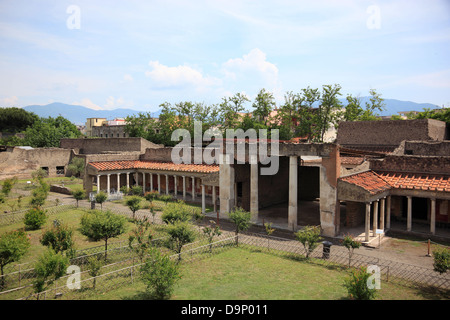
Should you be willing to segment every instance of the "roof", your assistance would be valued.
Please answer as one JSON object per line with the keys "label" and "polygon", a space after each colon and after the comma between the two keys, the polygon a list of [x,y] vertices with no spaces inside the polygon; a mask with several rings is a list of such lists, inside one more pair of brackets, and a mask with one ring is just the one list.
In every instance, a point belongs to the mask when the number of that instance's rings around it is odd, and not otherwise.
{"label": "roof", "polygon": [[385,191],[391,189],[391,185],[388,183],[376,173],[372,171],[367,171],[359,173],[339,178],[340,180],[360,187],[367,191],[372,195],[380,193]]}
{"label": "roof", "polygon": [[443,174],[431,174],[409,173],[382,172],[378,172],[379,176],[381,177],[394,188],[403,189],[420,190],[433,191],[437,191],[450,192],[450,176]]}
{"label": "roof", "polygon": [[339,178],[339,180],[355,185],[359,186],[373,195],[389,189],[397,189],[416,190],[431,191],[450,192],[450,176],[442,174],[431,174],[409,173],[388,172],[376,171],[367,171]]}
{"label": "roof", "polygon": [[99,171],[123,170],[138,169],[144,169],[166,171],[178,171],[196,173],[214,173],[219,172],[219,165],[195,164],[176,164],[172,162],[144,161],[138,160],[124,160],[120,161],[111,161],[91,162],[87,165],[90,165]]}

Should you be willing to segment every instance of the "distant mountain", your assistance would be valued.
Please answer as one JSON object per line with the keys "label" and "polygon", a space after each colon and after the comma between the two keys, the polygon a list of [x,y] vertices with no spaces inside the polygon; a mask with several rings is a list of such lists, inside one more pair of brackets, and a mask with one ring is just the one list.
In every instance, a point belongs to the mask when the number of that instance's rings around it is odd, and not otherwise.
{"label": "distant mountain", "polygon": [[[130,109],[99,110],[95,110],[77,105],[72,105],[56,102],[46,105],[32,105],[24,107],[23,109],[34,113],[41,117],[56,117],[60,115],[74,123],[80,125],[85,124],[87,118],[105,118],[112,121],[115,118],[124,118],[128,116],[137,115],[141,111]],[[391,99],[385,99],[386,110],[380,113],[380,115],[385,116],[396,114],[403,111],[423,111],[424,108],[428,108],[433,109],[439,107],[429,103],[420,103]],[[361,104],[363,108],[365,106],[365,102],[369,102],[369,97],[361,97]],[[151,112],[152,116],[159,117],[160,111]],[[341,99],[342,104],[346,106],[347,102],[346,99]]]}
{"label": "distant mountain", "polygon": [[[56,102],[46,105],[30,105],[22,108],[25,110],[36,114],[41,117],[56,117],[60,115],[74,123],[80,125],[85,124],[87,118],[105,118],[108,120],[112,120],[115,118],[125,118],[125,117],[137,114],[142,111],[121,108],[112,110],[95,110],[77,105],[72,105]],[[158,117],[160,112],[160,111],[156,112],[151,112],[154,117]]]}

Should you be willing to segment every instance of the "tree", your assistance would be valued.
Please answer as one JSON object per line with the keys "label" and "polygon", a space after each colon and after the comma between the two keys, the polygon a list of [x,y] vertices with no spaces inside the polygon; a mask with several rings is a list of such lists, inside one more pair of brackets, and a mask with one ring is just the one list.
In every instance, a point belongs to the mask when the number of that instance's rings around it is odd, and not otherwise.
{"label": "tree", "polygon": [[304,247],[307,260],[309,258],[310,252],[311,254],[318,245],[318,242],[323,239],[320,237],[321,231],[320,226],[305,226],[304,228],[295,233],[296,239],[302,243]]}
{"label": "tree", "polygon": [[142,199],[141,197],[137,196],[133,196],[128,199],[127,198],[126,204],[133,214],[133,221],[135,218],[135,212],[139,210],[141,208],[141,204],[140,203]]}
{"label": "tree", "polygon": [[102,209],[102,204],[107,200],[108,196],[105,192],[101,191],[99,191],[95,196],[95,202],[100,204],[101,206],[101,211]]}
{"label": "tree", "polygon": [[383,104],[384,99],[381,98],[381,94],[377,93],[375,89],[371,89],[369,90],[370,96],[370,102],[365,102],[366,108],[360,117],[360,120],[365,121],[369,121],[376,120],[378,115],[377,111],[383,111],[385,106],[384,102]]}
{"label": "tree", "polygon": [[170,259],[167,255],[163,255],[157,248],[153,248],[150,253],[150,257],[146,261],[146,262],[141,268],[141,278],[146,286],[146,292],[150,298],[159,300],[168,299],[170,298],[173,292],[175,283],[181,278],[178,264]]}
{"label": "tree", "polygon": [[82,158],[78,157],[74,157],[68,165],[68,169],[71,173],[73,175],[77,177],[81,177],[85,169],[85,160]]}
{"label": "tree", "polygon": [[205,226],[203,229],[204,234],[207,235],[208,241],[210,248],[210,252],[212,252],[212,242],[214,237],[216,236],[220,236],[222,233],[220,230],[220,228],[216,223],[214,220],[210,220],[210,226]]}
{"label": "tree", "polygon": [[40,207],[44,205],[47,198],[50,190],[50,186],[43,180],[43,178],[38,177],[37,179],[39,184],[37,188],[35,188],[32,192],[32,197],[30,201],[30,204],[35,207]]}
{"label": "tree", "polygon": [[368,281],[371,274],[367,272],[367,267],[364,266],[357,269],[352,270],[351,274],[348,278],[344,280],[344,285],[347,289],[350,298],[357,300],[370,300],[374,298],[376,293],[376,289],[368,287]]}
{"label": "tree", "polygon": [[362,107],[361,106],[361,99],[358,97],[354,97],[351,95],[347,95],[346,99],[347,101],[347,105],[343,114],[343,120],[346,121],[354,121],[359,120],[364,111]]}
{"label": "tree", "polygon": [[3,132],[15,133],[24,131],[28,127],[33,125],[39,118],[36,114],[27,111],[21,108],[13,107],[9,108],[0,108],[0,127]]}
{"label": "tree", "polygon": [[143,189],[141,186],[135,185],[137,186],[132,186],[131,189],[131,193],[134,195],[142,195]]}
{"label": "tree", "polygon": [[435,271],[440,273],[441,275],[449,270],[450,270],[450,250],[445,248],[441,248],[433,251],[433,260],[434,258],[433,266]]}
{"label": "tree", "polygon": [[82,134],[78,131],[77,127],[68,120],[61,116],[54,118],[50,117],[46,118],[41,118],[33,123],[33,125],[29,127],[25,130],[25,136],[24,140],[27,145],[34,147],[59,147],[60,139],[65,138],[77,138]]}
{"label": "tree", "polygon": [[95,241],[103,240],[105,243],[105,262],[107,259],[107,252],[108,240],[116,237],[124,233],[126,230],[125,224],[126,222],[125,218],[121,216],[115,215],[109,211],[104,212],[96,210],[92,210],[91,212],[87,213],[82,216],[80,226],[80,233]]}
{"label": "tree", "polygon": [[192,219],[192,215],[184,204],[179,202],[174,202],[176,203],[171,203],[164,207],[162,216],[161,217],[162,221],[167,224],[174,224],[174,223],[179,221],[184,222],[190,221]]}
{"label": "tree", "polygon": [[2,290],[5,286],[4,267],[10,263],[19,261],[27,252],[30,246],[30,240],[26,234],[22,231],[10,231],[12,232],[7,232],[0,235],[0,268],[1,274],[0,287]]}
{"label": "tree", "polygon": [[88,258],[88,266],[89,270],[88,272],[90,276],[94,278],[93,283],[93,288],[95,291],[97,277],[100,273],[100,271],[104,264],[99,258],[95,256],[92,256]]}
{"label": "tree", "polygon": [[338,98],[340,94],[341,86],[337,84],[333,85],[323,85],[319,107],[315,113],[314,120],[315,125],[313,131],[314,135],[313,136],[314,141],[323,142],[325,134],[330,127],[334,125],[336,127],[340,115],[338,111],[340,110],[342,105]]}
{"label": "tree", "polygon": [[220,114],[219,118],[222,125],[223,130],[228,129],[234,129],[238,127],[240,122],[241,122],[239,113],[241,113],[245,111],[244,103],[250,101],[245,94],[238,93],[231,97],[224,97],[221,104],[219,106]]}
{"label": "tree", "polygon": [[86,196],[86,195],[85,191],[81,189],[77,189],[77,190],[72,191],[72,195],[76,200],[77,206],[78,208],[78,204],[79,200],[83,200]]}
{"label": "tree", "polygon": [[[65,256],[61,253],[55,253],[52,249],[48,249],[38,260],[34,267],[36,277],[33,282],[34,290],[38,293],[42,292],[49,288],[49,286],[62,276],[66,274],[66,270],[69,263],[69,258]],[[36,298],[39,299],[39,294]]]}
{"label": "tree", "polygon": [[5,197],[8,197],[12,189],[16,183],[18,179],[16,178],[18,177],[14,177],[14,178],[5,179],[2,183],[2,188],[1,192],[3,193]]}
{"label": "tree", "polygon": [[151,203],[156,199],[159,197],[159,193],[155,190],[145,193],[144,198]]}
{"label": "tree", "polygon": [[349,266],[348,264],[349,268],[351,264],[351,259],[354,252],[354,249],[360,248],[361,244],[361,242],[356,240],[350,235],[346,235],[343,240],[342,243],[348,250],[349,254]]}
{"label": "tree", "polygon": [[253,111],[253,117],[260,123],[267,127],[270,114],[276,105],[275,100],[272,93],[268,92],[267,93],[263,87],[260,91],[256,97],[254,102],[252,106],[254,110]]}
{"label": "tree", "polygon": [[59,223],[53,224],[51,228],[43,232],[40,241],[41,244],[50,248],[56,252],[54,253],[66,252],[68,256],[72,257],[74,252],[74,248],[73,229],[69,228],[68,224],[64,224],[57,222]]}
{"label": "tree", "polygon": [[172,224],[167,227],[167,232],[170,238],[170,242],[171,246],[178,255],[178,261],[182,260],[181,259],[181,252],[182,248],[185,244],[193,242],[195,238],[195,233],[190,224],[186,222],[179,221]]}
{"label": "tree", "polygon": [[235,224],[236,246],[238,246],[238,236],[239,232],[244,231],[245,231],[250,227],[251,213],[244,210],[245,209],[239,208],[237,208],[228,213],[228,215],[231,221]]}
{"label": "tree", "polygon": [[32,208],[25,213],[24,219],[24,223],[28,230],[35,230],[40,229],[42,225],[46,222],[47,218],[46,211],[43,210],[38,207],[34,207],[36,208]]}
{"label": "tree", "polygon": [[[146,217],[144,220],[136,222],[136,228],[132,230],[132,232],[129,238],[129,246],[131,250],[135,252],[139,259],[142,264],[145,255],[149,252],[147,251],[152,247],[152,243],[153,235],[149,229],[150,225]],[[136,241],[136,244],[133,243]]]}

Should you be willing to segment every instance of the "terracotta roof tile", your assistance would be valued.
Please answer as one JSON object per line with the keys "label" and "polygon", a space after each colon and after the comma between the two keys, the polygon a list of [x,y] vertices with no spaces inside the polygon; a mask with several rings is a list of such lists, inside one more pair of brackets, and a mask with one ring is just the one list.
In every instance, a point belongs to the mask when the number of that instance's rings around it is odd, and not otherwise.
{"label": "terracotta roof tile", "polygon": [[401,173],[383,172],[377,171],[377,174],[390,184],[393,188],[408,189],[424,190],[429,191],[441,191],[450,192],[450,176],[446,175],[438,174],[425,174]]}
{"label": "terracotta roof tile", "polygon": [[138,160],[124,160],[120,161],[112,161],[90,162],[89,165],[90,165],[99,171],[122,170],[139,169],[159,170],[164,171],[177,171],[197,173],[214,173],[219,171],[219,165],[193,164],[177,164],[170,162],[144,161]]}
{"label": "terracotta roof tile", "polygon": [[367,191],[371,194],[376,194],[390,189],[391,187],[390,185],[373,171],[368,171],[346,176],[339,179],[348,183],[356,185],[362,188]]}

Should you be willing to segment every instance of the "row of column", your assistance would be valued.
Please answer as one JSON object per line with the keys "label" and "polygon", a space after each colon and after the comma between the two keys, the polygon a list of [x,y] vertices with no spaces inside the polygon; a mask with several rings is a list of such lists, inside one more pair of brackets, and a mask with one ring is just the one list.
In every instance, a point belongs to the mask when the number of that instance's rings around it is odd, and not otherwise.
{"label": "row of column", "polygon": [[[202,193],[202,212],[205,213],[206,207],[206,196],[205,185],[203,184],[201,185]],[[217,211],[216,198],[217,200],[216,188],[217,187],[213,186],[212,199],[214,210],[215,213]],[[111,174],[105,174],[107,178],[107,187],[106,189],[108,196],[111,192],[110,182],[111,180]],[[178,194],[177,179],[178,176],[174,175],[174,196],[176,199]],[[193,176],[191,177],[192,183],[192,201],[195,201],[195,177]],[[182,176],[183,180],[183,200],[186,200],[186,176]],[[146,193],[146,173],[142,173],[142,182],[143,192]],[[165,173],[166,183],[166,188],[165,192],[168,196],[169,192],[169,175]],[[156,174],[157,176],[158,191],[161,195],[161,174]],[[149,173],[150,175],[150,191],[154,191],[153,180],[153,173]],[[130,181],[129,177],[130,173],[126,171],[126,184],[127,188],[130,188]],[[120,188],[120,175],[123,173],[116,173],[117,177],[117,184],[119,190]],[[100,189],[100,179],[102,175],[97,175],[97,179],[98,189]],[[135,185],[138,185],[138,177],[136,177]],[[136,176],[140,173],[136,172]]]}
{"label": "row of column", "polygon": [[[391,196],[388,196],[379,200],[374,201],[373,224],[373,235],[375,235],[377,229],[385,229],[385,209],[386,211],[386,228],[390,230],[391,203]],[[434,235],[436,230],[435,227],[436,223],[436,199],[432,198],[431,201],[430,224],[430,233]],[[407,196],[407,222],[406,231],[412,231],[412,196]],[[371,201],[366,204],[365,232],[365,241],[369,241],[370,225]],[[378,205],[380,205],[380,224],[378,227]]]}

